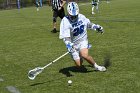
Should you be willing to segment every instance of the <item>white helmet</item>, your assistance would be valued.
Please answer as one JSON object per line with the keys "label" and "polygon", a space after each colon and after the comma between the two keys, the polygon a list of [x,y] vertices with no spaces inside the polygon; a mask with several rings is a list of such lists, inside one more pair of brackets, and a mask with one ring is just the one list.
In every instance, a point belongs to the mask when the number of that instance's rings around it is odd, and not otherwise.
{"label": "white helmet", "polygon": [[72,22],[75,22],[77,20],[79,12],[79,8],[77,3],[75,2],[69,2],[67,6],[67,10],[69,17]]}

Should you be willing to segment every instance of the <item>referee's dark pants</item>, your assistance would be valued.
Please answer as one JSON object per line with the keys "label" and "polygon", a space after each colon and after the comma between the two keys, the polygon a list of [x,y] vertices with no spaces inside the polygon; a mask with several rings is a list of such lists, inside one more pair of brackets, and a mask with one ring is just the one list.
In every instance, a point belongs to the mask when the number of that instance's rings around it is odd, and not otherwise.
{"label": "referee's dark pants", "polygon": [[[55,25],[57,20],[57,17],[60,17],[61,19],[65,16],[65,12],[63,6],[60,10],[56,9],[53,9],[53,24]],[[52,31],[54,33],[56,33],[57,32],[55,26],[54,28]]]}
{"label": "referee's dark pants", "polygon": [[[60,17],[61,19],[65,16],[65,12],[63,7],[62,6],[61,10],[54,9],[53,12],[53,18],[57,19],[57,17]],[[56,23],[56,20],[55,21]]]}

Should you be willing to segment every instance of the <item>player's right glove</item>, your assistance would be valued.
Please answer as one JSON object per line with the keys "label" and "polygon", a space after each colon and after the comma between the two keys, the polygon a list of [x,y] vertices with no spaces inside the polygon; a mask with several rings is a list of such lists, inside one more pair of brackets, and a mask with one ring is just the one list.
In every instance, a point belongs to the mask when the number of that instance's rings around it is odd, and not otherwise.
{"label": "player's right glove", "polygon": [[70,43],[66,44],[66,46],[68,50],[70,53],[74,51],[73,45],[75,44],[68,42]]}

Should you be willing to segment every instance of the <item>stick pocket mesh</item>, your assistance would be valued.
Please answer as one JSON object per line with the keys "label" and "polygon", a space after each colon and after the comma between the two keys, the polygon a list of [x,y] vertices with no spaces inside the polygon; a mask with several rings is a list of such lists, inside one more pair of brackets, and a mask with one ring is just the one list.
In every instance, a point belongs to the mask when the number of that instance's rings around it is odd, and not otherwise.
{"label": "stick pocket mesh", "polygon": [[37,75],[43,71],[43,68],[42,67],[38,67],[34,69],[29,71],[28,74],[28,78],[32,80],[34,80]]}

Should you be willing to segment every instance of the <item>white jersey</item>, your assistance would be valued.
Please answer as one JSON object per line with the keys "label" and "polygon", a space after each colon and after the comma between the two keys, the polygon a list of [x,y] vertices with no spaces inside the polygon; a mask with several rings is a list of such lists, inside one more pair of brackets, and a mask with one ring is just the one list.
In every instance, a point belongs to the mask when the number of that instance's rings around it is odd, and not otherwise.
{"label": "white jersey", "polygon": [[81,14],[78,15],[78,20],[74,23],[73,23],[70,21],[68,16],[65,16],[62,20],[60,24],[60,31],[59,38],[62,39],[66,37],[70,37],[71,38],[71,42],[76,43],[78,43],[78,41],[82,41],[87,39],[87,31],[88,25],[90,22],[90,20],[83,15]]}

